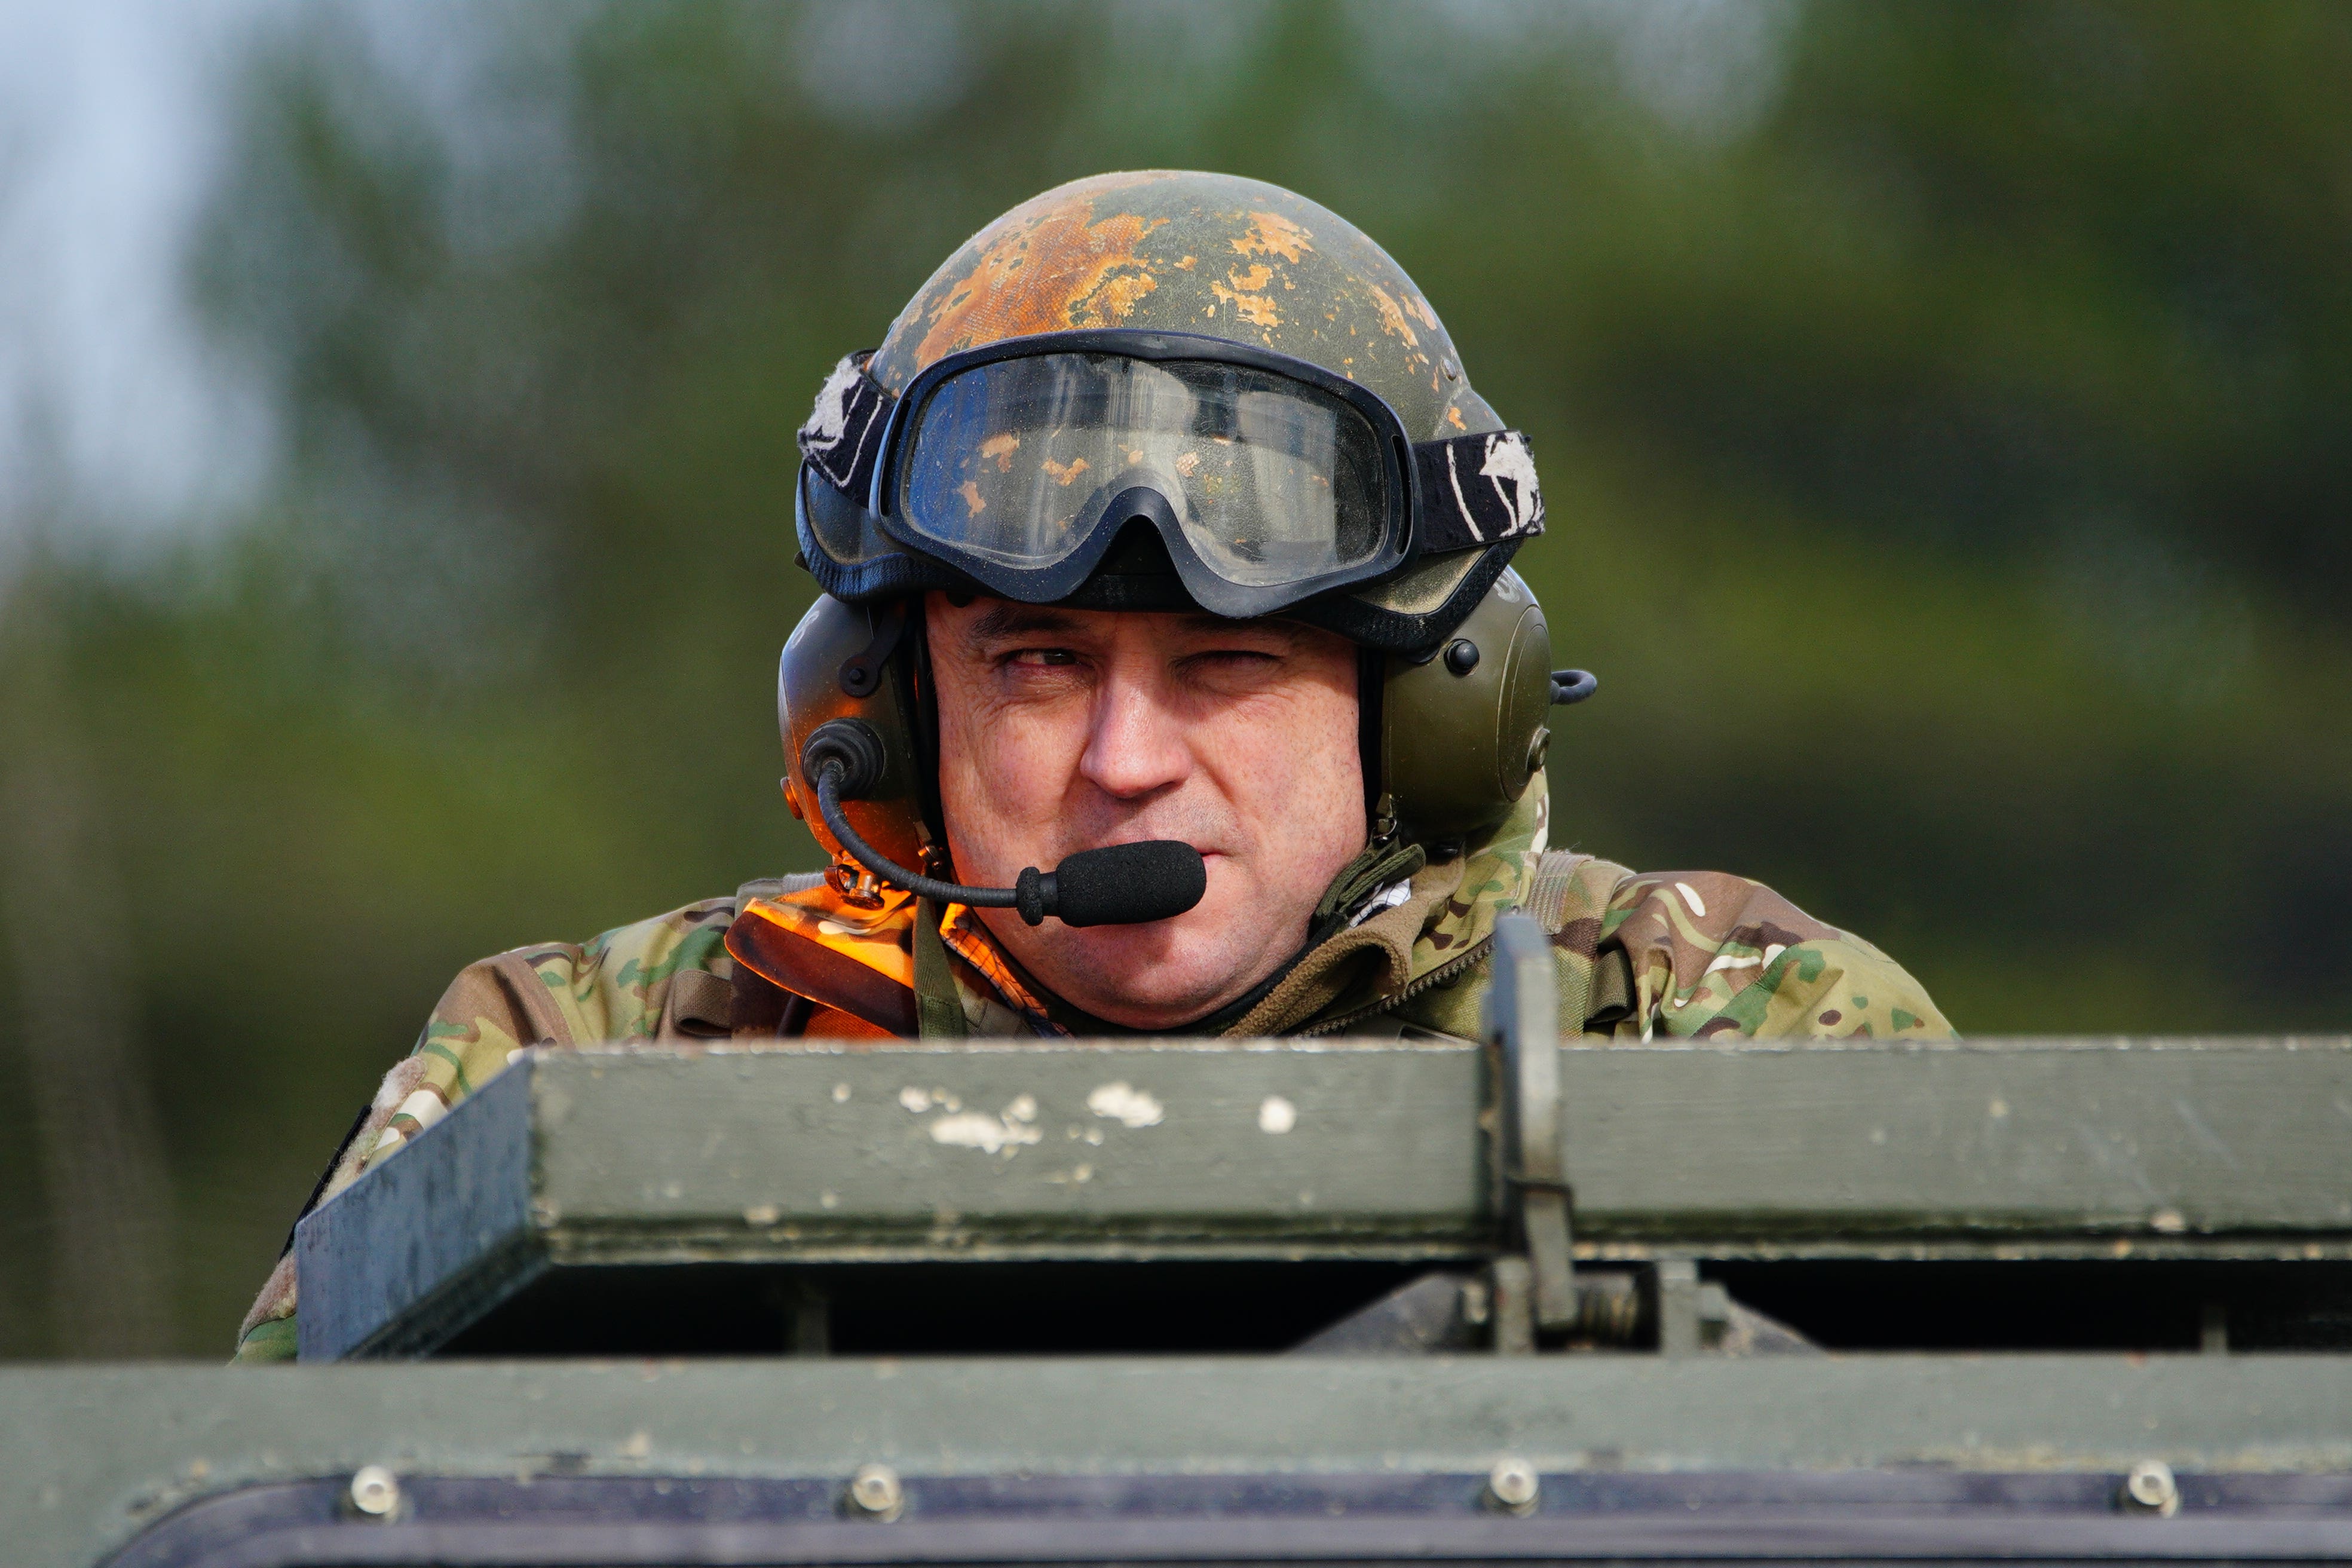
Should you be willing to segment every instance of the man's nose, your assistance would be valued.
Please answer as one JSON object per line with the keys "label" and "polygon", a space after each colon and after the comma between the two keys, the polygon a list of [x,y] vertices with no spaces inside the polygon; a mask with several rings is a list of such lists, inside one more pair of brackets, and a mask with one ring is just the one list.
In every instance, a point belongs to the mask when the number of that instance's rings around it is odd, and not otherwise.
{"label": "man's nose", "polygon": [[1181,721],[1156,683],[1136,672],[1116,668],[1097,689],[1087,745],[1080,760],[1081,775],[1116,798],[1134,799],[1181,782],[1190,773],[1192,760]]}

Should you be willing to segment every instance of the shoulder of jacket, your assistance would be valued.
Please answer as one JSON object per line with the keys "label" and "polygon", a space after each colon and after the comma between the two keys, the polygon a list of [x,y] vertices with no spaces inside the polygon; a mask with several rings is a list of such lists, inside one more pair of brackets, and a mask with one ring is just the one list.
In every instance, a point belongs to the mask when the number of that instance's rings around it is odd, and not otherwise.
{"label": "shoulder of jacket", "polygon": [[637,971],[651,966],[677,967],[708,959],[713,951],[722,952],[723,932],[739,910],[735,897],[728,896],[704,900],[603,931],[583,943],[556,942],[516,949],[492,962],[513,960],[548,973],[568,971],[582,977],[601,975],[617,984],[629,984]]}
{"label": "shoulder of jacket", "polygon": [[734,894],[703,900],[604,931],[583,944],[556,943],[514,950],[512,954],[532,964],[625,967],[633,960],[682,967],[707,968],[727,963],[723,941],[725,930],[753,899],[773,899],[811,890],[823,883],[821,872],[754,879],[740,885]]}
{"label": "shoulder of jacket", "polygon": [[1602,940],[1625,955],[1634,992],[1628,1019],[1645,1032],[1656,1027],[1675,1034],[1948,1036],[1953,1030],[1916,978],[1869,942],[1810,915],[1764,883],[1718,871],[1642,873],[1623,879],[1609,899]]}
{"label": "shoulder of jacket", "polygon": [[1547,931],[1557,935],[1578,920],[1600,918],[1619,887],[1636,874],[1622,865],[1573,850],[1550,850],[1533,857],[1518,907],[1538,921]]}
{"label": "shoulder of jacket", "polygon": [[1843,931],[1811,916],[1769,886],[1753,879],[1717,870],[1627,872],[1610,889],[1603,917],[1606,934],[1632,941],[1668,939],[1710,946],[1735,941],[1759,950],[1769,945],[1793,946],[1805,941],[1853,941]]}
{"label": "shoulder of jacket", "polygon": [[732,965],[725,945],[726,932],[740,913],[741,893],[704,900],[603,932],[584,942],[545,943],[511,950],[470,967],[452,988],[453,997],[478,975],[476,984],[502,984],[529,1018],[530,1038],[555,1045],[651,1037],[672,1032],[669,1025],[686,1015],[700,1022],[726,1016]]}
{"label": "shoulder of jacket", "polygon": [[[1446,1036],[1475,1037],[1482,1033],[1484,998],[1492,983],[1492,963],[1484,956],[1483,946],[1499,915],[1516,910],[1535,918],[1550,938],[1560,973],[1562,1029],[1580,1033],[1593,1010],[1621,1006],[1625,986],[1614,973],[1595,976],[1593,957],[1612,894],[1632,872],[1618,864],[1570,849],[1523,854],[1517,878],[1490,877],[1475,895],[1450,900],[1437,929],[1451,923],[1454,956],[1475,943],[1483,950],[1474,964],[1439,976],[1396,1011],[1410,1025]],[[1415,979],[1444,969],[1447,953],[1416,951]]]}

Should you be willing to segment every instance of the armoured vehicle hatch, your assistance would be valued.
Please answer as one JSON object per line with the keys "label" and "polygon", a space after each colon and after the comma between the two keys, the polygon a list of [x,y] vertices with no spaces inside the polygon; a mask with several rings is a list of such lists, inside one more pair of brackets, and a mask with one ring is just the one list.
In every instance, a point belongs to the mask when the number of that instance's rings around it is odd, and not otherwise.
{"label": "armoured vehicle hatch", "polygon": [[1514,922],[1487,1045],[1412,1038],[673,1047],[532,1051],[303,1223],[298,1236],[302,1363],[284,1372],[107,1367],[0,1372],[11,1562],[138,1564],[1589,1561],[2352,1559],[2352,1038],[1584,1045],[1550,1037],[1549,961]]}

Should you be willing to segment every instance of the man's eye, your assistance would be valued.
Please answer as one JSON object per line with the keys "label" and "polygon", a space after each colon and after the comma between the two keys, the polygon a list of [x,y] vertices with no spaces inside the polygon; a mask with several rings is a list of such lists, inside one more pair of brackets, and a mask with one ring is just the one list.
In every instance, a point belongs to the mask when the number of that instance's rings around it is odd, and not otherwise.
{"label": "man's eye", "polygon": [[1015,651],[1011,657],[1009,662],[1024,666],[1066,666],[1076,663],[1076,656],[1072,650],[1062,648],[1026,648]]}

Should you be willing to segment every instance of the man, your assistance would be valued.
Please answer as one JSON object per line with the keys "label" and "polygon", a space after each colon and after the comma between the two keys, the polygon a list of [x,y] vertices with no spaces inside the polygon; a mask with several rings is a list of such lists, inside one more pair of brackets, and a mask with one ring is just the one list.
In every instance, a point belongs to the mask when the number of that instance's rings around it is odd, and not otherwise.
{"label": "man", "polygon": [[[931,278],[870,355],[843,361],[803,430],[796,522],[803,561],[827,592],[787,643],[780,678],[793,805],[834,858],[824,875],[763,882],[576,945],[517,949],[461,973],[323,1177],[314,1205],[400,1148],[523,1047],[632,1038],[1365,1033],[1475,1036],[1497,915],[1524,907],[1553,933],[1565,1034],[1948,1035],[1919,985],[1889,958],[1751,882],[1716,873],[1649,874],[1546,847],[1550,708],[1590,693],[1591,678],[1551,670],[1545,618],[1507,563],[1544,520],[1528,447],[1470,388],[1437,316],[1394,262],[1341,218],[1284,190],[1233,177],[1164,172],[1102,176],[1050,191],[986,227]],[[289,1358],[296,1299],[285,1258],[247,1319],[239,1360]]]}

